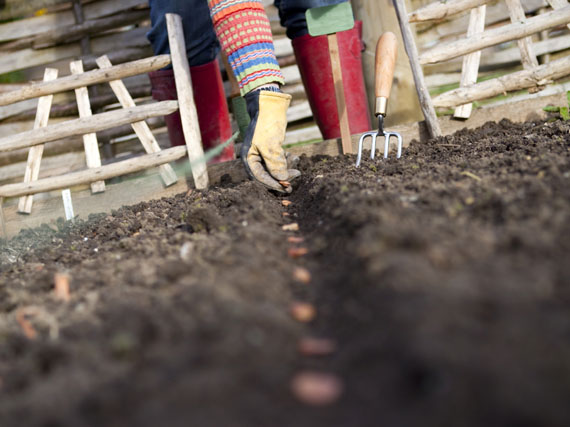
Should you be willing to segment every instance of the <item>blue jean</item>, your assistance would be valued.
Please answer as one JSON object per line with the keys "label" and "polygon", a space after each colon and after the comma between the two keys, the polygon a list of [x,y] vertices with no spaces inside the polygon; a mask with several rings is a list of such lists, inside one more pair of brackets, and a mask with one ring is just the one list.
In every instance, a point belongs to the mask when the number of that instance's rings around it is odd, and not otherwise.
{"label": "blue jean", "polygon": [[182,17],[187,54],[190,66],[202,65],[210,62],[215,59],[220,50],[220,46],[211,21],[207,0],[150,0],[150,15],[152,27],[147,36],[153,48],[155,55],[166,54],[170,53],[165,15],[167,13],[176,13]]}
{"label": "blue jean", "polygon": [[[202,65],[215,59],[220,50],[220,45],[217,39],[210,16],[207,0],[150,0],[150,15],[152,27],[147,36],[156,55],[170,53],[165,18],[165,13],[177,13],[182,17],[188,58],[190,66]],[[341,3],[349,0],[273,0],[279,11],[281,23],[286,29],[288,37],[292,39],[302,36],[308,33],[305,17],[305,11],[310,8]]]}

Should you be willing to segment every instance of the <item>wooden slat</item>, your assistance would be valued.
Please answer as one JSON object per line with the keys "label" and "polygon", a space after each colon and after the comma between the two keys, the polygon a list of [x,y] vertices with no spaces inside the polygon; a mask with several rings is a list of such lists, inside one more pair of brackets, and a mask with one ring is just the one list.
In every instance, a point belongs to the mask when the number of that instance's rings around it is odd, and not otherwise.
{"label": "wooden slat", "polygon": [[[131,125],[142,144],[147,154],[162,151],[149,126],[145,121],[132,123]],[[123,108],[128,108],[135,107],[136,105],[127,88],[121,80],[115,80],[108,83],[117,97]],[[178,180],[176,173],[170,165],[166,164],[159,167],[161,177],[167,187],[173,184]],[[97,63],[101,69],[108,69],[112,67],[112,63],[107,56],[103,56],[97,59]]]}
{"label": "wooden slat", "polygon": [[0,94],[0,105],[7,105],[16,102],[47,95],[74,89],[84,86],[89,86],[94,84],[103,83],[157,70],[167,66],[170,62],[170,55],[160,55],[144,59],[123,64],[116,65],[109,69],[103,70],[94,70],[86,72],[80,75],[72,75],[60,78],[52,82],[47,82],[31,83],[22,89],[2,94]]}
{"label": "wooden slat", "polygon": [[[83,134],[83,141],[86,158],[87,168],[96,168],[101,167],[101,159],[99,150],[97,137],[94,132],[92,132]],[[87,87],[81,87],[75,89],[76,96],[79,113],[79,117],[83,119],[88,119],[92,117],[92,114]],[[73,75],[81,75],[83,72],[83,65],[81,60],[70,62],[70,70]],[[90,184],[93,194],[105,191],[105,185],[104,181],[97,181]]]}
{"label": "wooden slat", "polygon": [[[442,43],[463,37],[465,30],[468,26],[470,14],[460,14],[441,21],[417,25],[417,43],[420,51],[424,51],[431,47],[435,41]],[[485,28],[490,28],[505,22],[508,15],[508,10],[503,0],[492,2],[487,4]],[[546,5],[545,0],[524,0],[523,5],[526,15],[536,14],[538,10]]]}
{"label": "wooden slat", "polygon": [[430,95],[425,84],[423,72],[419,61],[418,54],[414,39],[407,16],[406,8],[403,0],[394,0],[394,3],[404,42],[405,48],[409,58],[421,108],[425,118],[431,136],[436,137],[441,135],[441,131],[431,99]]}
{"label": "wooden slat", "polygon": [[[561,9],[567,6],[568,5],[568,1],[566,0],[546,0],[551,7],[556,10]],[[569,23],[568,28],[570,28],[570,24]]]}
{"label": "wooden slat", "polygon": [[4,198],[0,197],[0,237],[5,239],[8,237],[7,230],[6,220],[5,217],[3,204]]}
{"label": "wooden slat", "polygon": [[192,173],[195,185],[197,189],[204,189],[208,187],[208,176],[206,163],[204,160],[204,155],[201,138],[196,107],[194,101],[193,91],[191,81],[181,17],[175,14],[166,14],[167,27],[171,54],[178,99],[180,104],[180,113],[185,141],[186,143],[189,160],[192,166]]}
{"label": "wooden slat", "polygon": [[548,28],[552,28],[561,25],[570,23],[570,5],[566,7],[527,19],[525,23],[515,23],[503,26],[495,29],[491,29],[468,39],[464,39],[454,42],[436,45],[438,46],[421,54],[419,58],[421,64],[430,64],[451,59],[508,41],[515,40],[534,34]]}
{"label": "wooden slat", "polygon": [[[517,41],[521,56],[521,60],[524,69],[531,69],[539,65],[538,61],[533,49],[531,36],[527,36],[518,40]],[[521,23],[524,25],[526,22],[526,18],[524,10],[521,5],[520,0],[505,0],[509,11],[510,18],[512,23]]]}
{"label": "wooden slat", "polygon": [[338,41],[336,33],[327,35],[329,48],[329,53],[334,87],[341,138],[343,150],[343,154],[349,154],[353,153],[352,149],[350,127],[349,127],[347,107],[344,92],[344,87],[342,77],[342,67],[341,67]]}
{"label": "wooden slat", "polygon": [[445,19],[449,17],[486,4],[492,0],[449,0],[445,2],[438,1],[411,12],[408,15],[408,19],[410,23],[424,22],[428,21]]}
{"label": "wooden slat", "polygon": [[178,101],[163,101],[155,103],[126,109],[111,111],[94,115],[88,118],[82,118],[68,121],[48,126],[44,128],[29,131],[7,137],[0,138],[0,152],[5,151],[9,151],[32,146],[71,136],[95,132],[126,124],[148,119],[148,118],[166,115],[170,114],[178,109]]}
{"label": "wooden slat", "polygon": [[149,10],[137,10],[119,14],[113,16],[84,22],[80,24],[64,27],[59,27],[42,34],[16,40],[13,42],[2,45],[2,50],[17,50],[29,48],[38,49],[42,49],[55,46],[59,44],[64,44],[77,41],[86,36],[99,34],[105,31],[137,23],[148,18]]}
{"label": "wooden slat", "polygon": [[508,92],[543,85],[551,81],[556,80],[570,74],[570,56],[562,58],[540,66],[532,70],[525,70],[517,72],[494,79],[469,86],[470,87],[460,88],[441,94],[433,99],[433,104],[438,107],[452,107],[466,103],[488,98]]}
{"label": "wooden slat", "polygon": [[[44,145],[38,145],[30,148],[28,155],[27,163],[24,176],[24,182],[27,183],[38,180],[41,162],[44,149]],[[47,95],[39,99],[37,109],[35,121],[33,129],[37,129],[42,128],[47,126],[53,99],[53,95]],[[18,206],[18,213],[30,214],[32,210],[33,200],[33,195],[21,197]],[[44,81],[56,80],[58,73],[57,69],[46,68],[44,75]]]}
{"label": "wooden slat", "polygon": [[8,184],[0,187],[0,197],[17,197],[25,195],[64,189],[70,187],[113,178],[144,170],[151,168],[180,159],[186,155],[186,146],[178,146],[163,150],[157,153],[147,154],[126,160],[91,169],[71,173],[59,176],[42,179],[29,183]]}
{"label": "wooden slat", "polygon": [[[463,66],[460,87],[464,87],[476,83],[477,79],[481,55],[481,51],[477,51],[465,56],[463,60]],[[470,11],[471,17],[467,33],[467,37],[471,37],[476,34],[483,32],[485,23],[486,5],[483,5]],[[471,115],[472,109],[472,103],[468,103],[460,106],[455,109],[454,114],[455,118],[467,119]]]}
{"label": "wooden slat", "polygon": [[[25,49],[2,54],[3,59],[0,63],[0,74],[11,72],[64,60],[74,59],[82,56],[81,46],[78,42],[45,49]],[[150,46],[145,36],[149,28],[136,28],[127,31],[117,32],[101,35],[92,39],[91,44],[92,50],[94,54],[99,55],[109,52],[109,46],[121,46],[123,49]]]}
{"label": "wooden slat", "polygon": [[[0,25],[0,42],[28,37],[48,32],[56,28],[60,28],[70,26],[75,24],[75,19],[71,10],[51,14],[12,21]],[[148,5],[148,1],[140,0],[108,0],[89,3],[83,6],[86,21],[100,18],[131,9],[135,7]],[[32,8],[33,1],[12,0],[14,4],[17,2],[24,7],[30,12],[40,9],[41,7]],[[0,11],[0,20],[4,20],[8,18],[4,11]]]}
{"label": "wooden slat", "polygon": [[[570,35],[566,35],[535,42],[533,44],[533,49],[536,55],[539,56],[565,50],[570,48]],[[517,45],[517,47],[511,48],[496,52],[483,55],[481,60],[481,64],[486,66],[507,64],[521,61],[520,60],[520,52]]]}

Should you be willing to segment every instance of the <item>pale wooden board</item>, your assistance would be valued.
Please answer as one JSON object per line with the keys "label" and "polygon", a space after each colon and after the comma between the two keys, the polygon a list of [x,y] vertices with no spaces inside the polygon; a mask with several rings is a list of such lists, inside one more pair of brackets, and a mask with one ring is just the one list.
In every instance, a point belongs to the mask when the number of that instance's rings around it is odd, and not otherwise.
{"label": "pale wooden board", "polygon": [[[82,55],[81,48],[79,42],[67,45],[37,50],[30,48],[2,54],[2,60],[0,63],[0,74],[6,73],[51,63],[57,61],[79,57]],[[149,28],[138,28],[131,30],[91,38],[91,46],[93,54],[99,55],[109,52],[109,46],[120,46],[124,49],[138,47],[148,46],[148,41],[145,36]]]}
{"label": "pale wooden board", "polygon": [[[30,148],[28,156],[24,178],[24,182],[29,182],[37,180],[39,176],[41,163],[44,150],[44,145],[38,145]],[[35,129],[47,126],[53,99],[53,95],[47,95],[39,99],[34,126]],[[33,194],[20,198],[18,209],[20,213],[31,213],[33,202]],[[44,81],[53,80],[57,78],[58,72],[56,69],[46,68],[44,77]]]}
{"label": "pale wooden board", "polygon": [[344,86],[342,76],[342,69],[340,61],[340,56],[337,35],[335,34],[330,34],[326,37],[328,38],[329,52],[334,87],[335,91],[336,103],[339,121],[339,125],[343,149],[343,154],[348,154],[353,153],[350,137],[350,129],[348,119],[348,114],[344,91]]}
{"label": "pale wooden board", "polygon": [[[451,41],[455,39],[463,37],[469,21],[469,14],[467,10],[467,13],[453,16],[441,22],[415,25],[418,32],[417,37],[418,49],[423,50],[436,42]],[[487,6],[485,26],[490,27],[508,18],[508,10],[504,1],[491,2]],[[523,0],[523,6],[527,14],[533,13],[544,7],[547,3],[543,0]],[[415,9],[419,7],[416,0],[412,1],[412,8]]]}
{"label": "pale wooden board", "polygon": [[[38,179],[49,177],[84,169],[86,163],[84,151],[79,151],[61,154],[43,158],[42,162],[42,166],[39,174]],[[17,162],[12,164],[0,167],[0,185],[17,182],[21,182],[24,178],[24,171],[26,166],[26,162]]]}
{"label": "pale wooden board", "polygon": [[[467,86],[476,83],[478,74],[481,54],[481,50],[467,55],[463,59],[463,68],[460,83],[460,87]],[[470,21],[467,33],[467,37],[471,37],[473,35],[484,31],[484,26],[486,10],[486,5],[483,5],[471,10],[470,15]],[[454,112],[454,117],[457,118],[468,119],[472,111],[472,103],[468,103],[457,107]]]}
{"label": "pale wooden board", "polygon": [[[14,40],[39,34],[58,28],[76,24],[72,10],[62,12],[8,22],[0,25],[0,41]],[[148,2],[143,0],[106,0],[83,5],[84,14],[86,20],[91,20],[114,14],[138,6],[148,5]],[[34,2],[17,0],[21,4],[28,3],[28,7],[30,11],[35,11],[30,6]]]}
{"label": "pale wooden board", "polygon": [[[538,61],[533,48],[532,36],[528,36],[518,40],[517,43],[520,51],[522,64],[525,69],[531,69],[539,65]],[[526,18],[524,10],[520,0],[505,0],[509,11],[510,18],[512,23],[521,22],[526,22]]]}
{"label": "pale wooden board", "polygon": [[206,164],[200,161],[204,156],[201,137],[191,81],[190,70],[187,59],[182,20],[179,15],[168,13],[166,16],[171,57],[175,80],[178,100],[183,131],[189,159],[190,163],[193,164],[192,172],[196,188],[200,189],[204,189],[208,187],[208,177]]}
{"label": "pale wooden board", "polygon": [[[88,168],[97,168],[101,166],[101,158],[99,150],[98,142],[96,133],[88,133],[83,135],[84,150],[86,155],[86,159]],[[87,119],[93,116],[90,103],[87,86],[75,89],[80,119],[81,118]],[[83,64],[81,60],[70,62],[70,69],[72,74],[77,75],[83,74]],[[97,193],[105,191],[105,185],[104,181],[99,181],[91,183],[91,189],[93,193]]]}
{"label": "pale wooden board", "polygon": [[[145,121],[137,122],[131,124],[141,143],[147,153],[155,153],[160,151],[161,149],[149,126]],[[119,100],[123,108],[128,108],[136,106],[134,99],[131,96],[125,84],[120,80],[116,80],[109,83],[113,91]],[[159,166],[160,174],[166,186],[174,184],[177,180],[176,174],[170,165],[166,164]],[[112,63],[106,55],[97,59],[97,63],[101,69],[105,69],[112,68]]]}
{"label": "pale wooden board", "polygon": [[421,109],[428,126],[430,134],[434,137],[441,135],[441,131],[431,99],[430,95],[425,84],[423,71],[419,60],[417,48],[413,34],[409,23],[406,16],[408,16],[404,0],[394,0],[394,4],[407,55],[409,59]]}
{"label": "pale wooden board", "polygon": [[172,113],[178,109],[178,101],[161,101],[154,103],[130,108],[111,111],[94,115],[90,117],[75,119],[38,129],[28,131],[21,134],[0,138],[0,151],[9,151],[57,140],[63,138],[71,136],[97,132],[117,126],[147,119],[152,117],[163,116]]}
{"label": "pale wooden board", "polygon": [[535,16],[527,20],[523,23],[520,22],[508,24],[497,28],[490,29],[481,34],[474,35],[470,38],[461,39],[454,42],[440,43],[419,55],[419,60],[422,65],[444,61],[462,56],[469,53],[502,43],[522,38],[546,29],[553,28],[559,25],[570,23],[570,4],[562,9],[550,11],[540,15]]}

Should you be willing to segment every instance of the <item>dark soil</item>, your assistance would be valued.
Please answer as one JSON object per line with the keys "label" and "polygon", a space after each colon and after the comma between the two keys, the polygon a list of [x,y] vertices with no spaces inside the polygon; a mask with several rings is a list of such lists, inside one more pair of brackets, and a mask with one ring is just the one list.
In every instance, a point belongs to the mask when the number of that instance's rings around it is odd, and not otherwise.
{"label": "dark soil", "polygon": [[[0,247],[0,426],[435,426],[570,426],[570,125],[564,122],[515,124],[505,121],[422,144],[412,144],[401,159],[366,161],[356,170],[353,156],[301,158],[302,177],[296,182],[291,207],[282,207],[281,199],[250,181],[133,206],[53,231],[47,228],[27,232]],[[305,369],[332,373],[345,384],[341,399],[327,406],[313,407],[300,401],[290,390],[291,377]],[[339,343],[331,356],[311,357],[297,353],[298,340],[307,336],[327,337]],[[292,301],[309,301],[318,309],[315,321],[299,323],[288,313]],[[65,303],[54,298],[54,274],[67,273],[71,279],[71,302]],[[311,284],[295,282],[292,273],[300,265],[312,272]],[[289,247],[305,246],[310,252],[299,259],[288,256]],[[299,222],[299,232],[282,231],[282,224]],[[287,236],[304,236],[305,243],[289,244]],[[26,336],[26,320],[37,338]]]}

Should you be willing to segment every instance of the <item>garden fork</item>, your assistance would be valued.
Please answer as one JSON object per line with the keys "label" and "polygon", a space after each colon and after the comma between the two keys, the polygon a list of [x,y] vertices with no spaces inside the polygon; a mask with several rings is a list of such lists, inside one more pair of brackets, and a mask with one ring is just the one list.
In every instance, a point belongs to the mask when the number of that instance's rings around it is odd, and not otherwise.
{"label": "garden fork", "polygon": [[388,98],[390,94],[393,78],[397,52],[397,45],[396,36],[390,32],[386,32],[379,38],[376,49],[375,66],[375,91],[376,101],[375,114],[378,119],[378,132],[374,131],[363,133],[360,138],[359,143],[356,163],[356,167],[360,166],[362,155],[363,143],[366,137],[371,137],[371,159],[375,158],[377,136],[384,136],[384,158],[388,157],[390,138],[393,136],[397,138],[398,147],[397,152],[397,158],[401,158],[403,141],[401,135],[396,132],[384,131],[384,119],[386,115]]}

